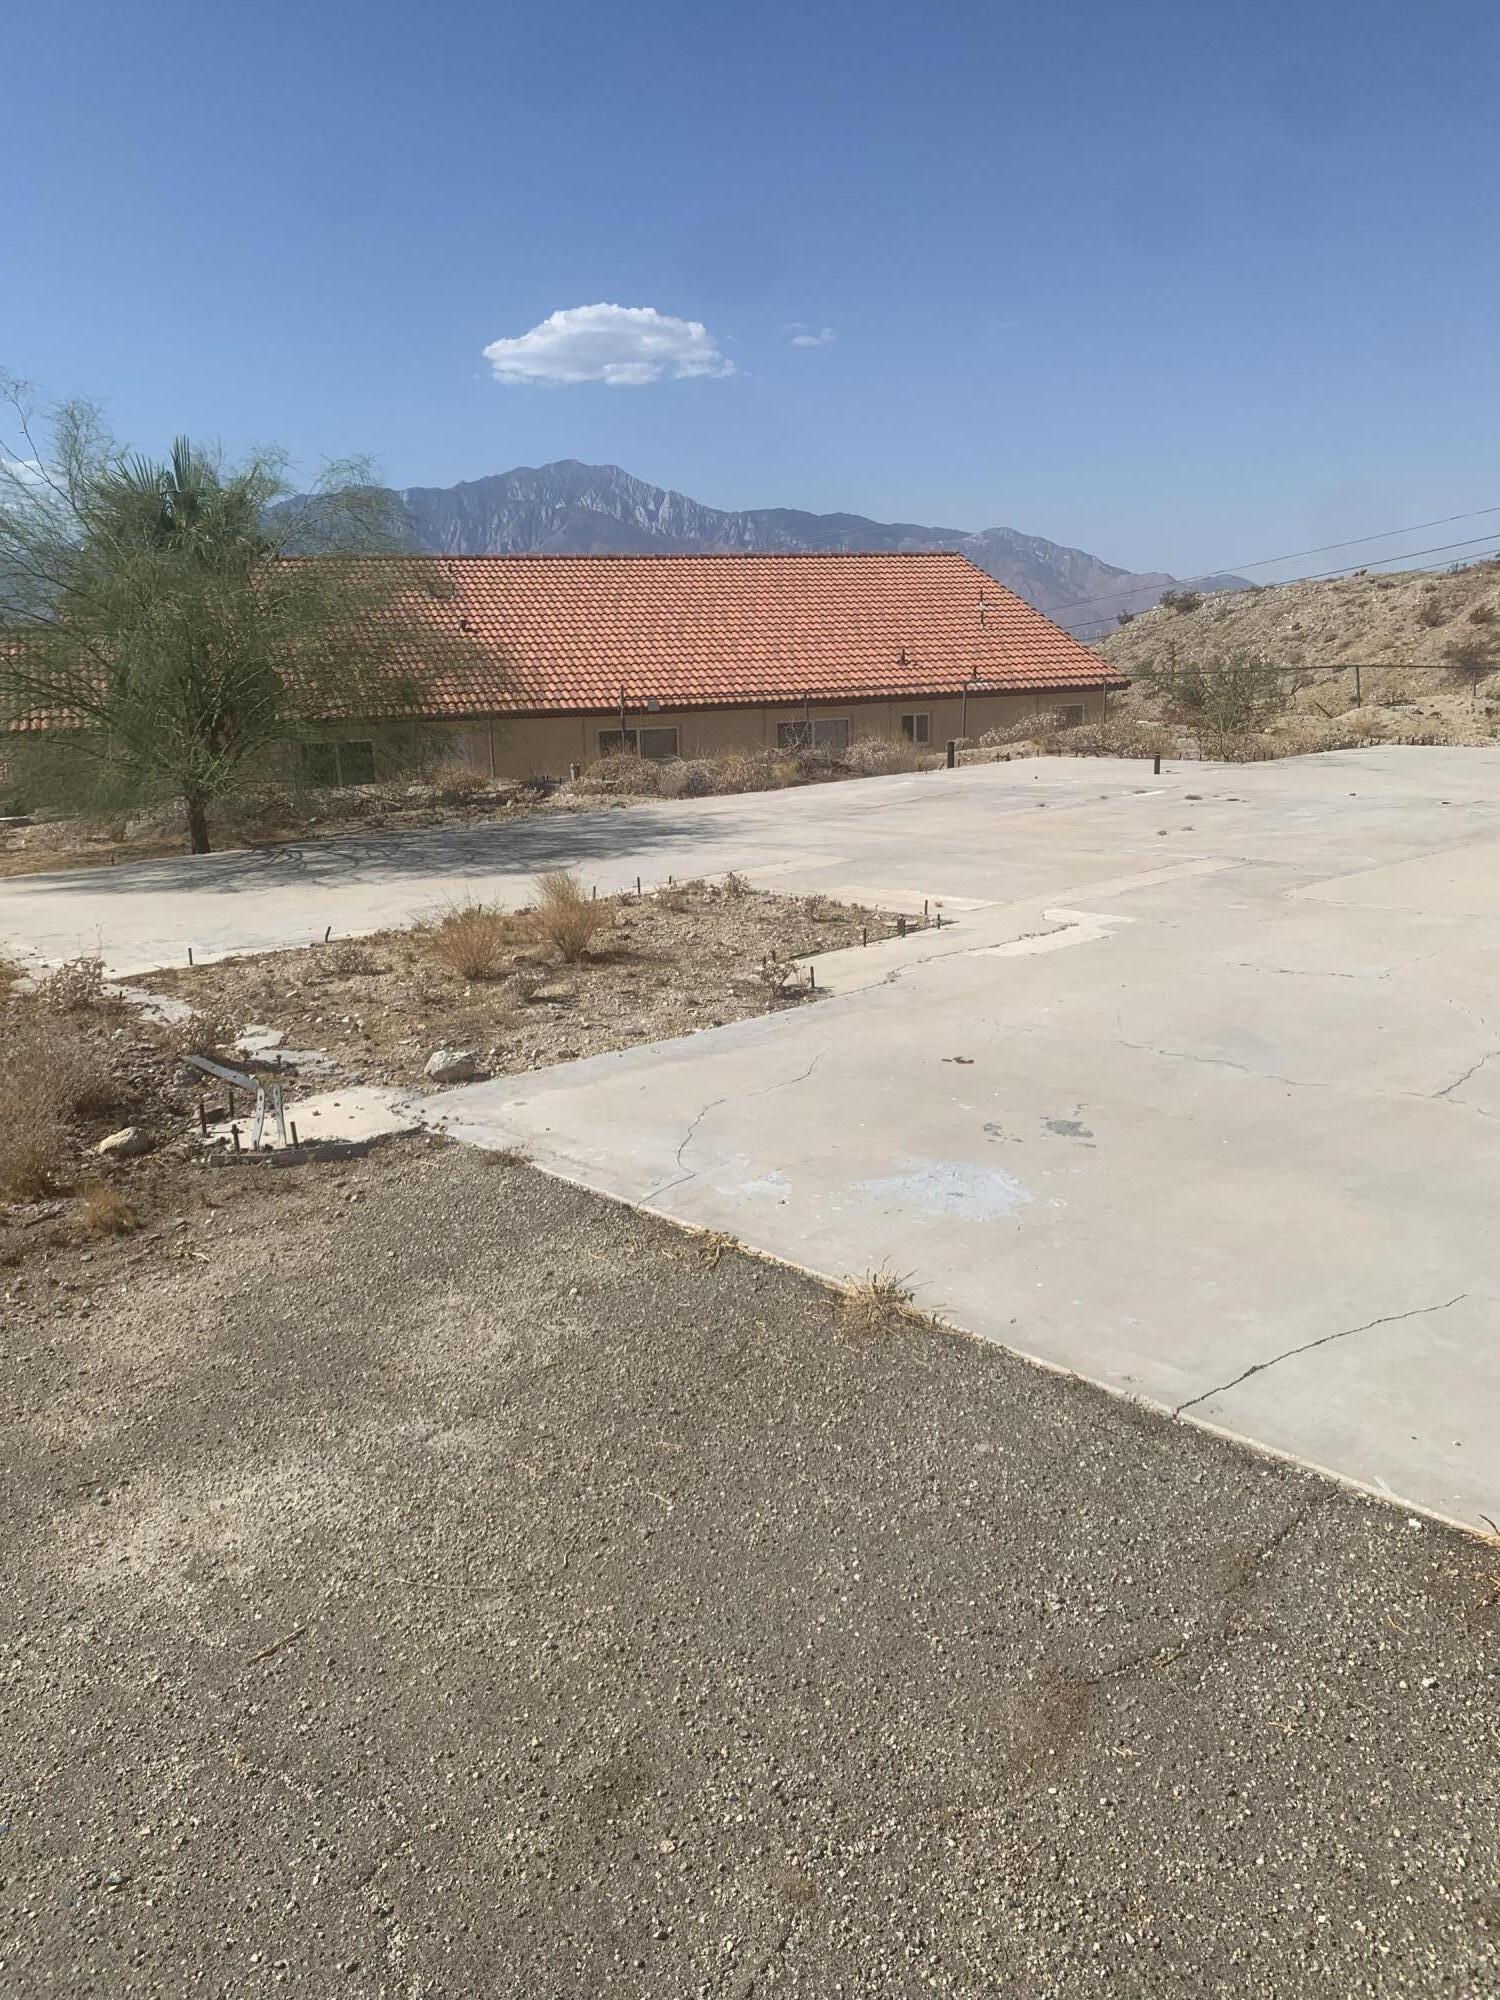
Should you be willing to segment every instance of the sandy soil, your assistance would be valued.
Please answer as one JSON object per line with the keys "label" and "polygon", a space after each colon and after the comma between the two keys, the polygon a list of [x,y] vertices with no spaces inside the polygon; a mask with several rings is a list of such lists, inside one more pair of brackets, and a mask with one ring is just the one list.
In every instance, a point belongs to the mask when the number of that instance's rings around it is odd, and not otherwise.
{"label": "sandy soil", "polygon": [[752,891],[731,881],[731,885],[692,883],[617,902],[612,926],[582,963],[566,966],[518,927],[517,943],[499,978],[468,983],[435,961],[424,928],[156,973],[148,984],[243,1028],[255,1022],[286,1032],[289,1047],[320,1049],[335,1058],[342,1080],[418,1084],[427,1058],[438,1047],[472,1049],[487,1073],[523,1070],[683,1034],[817,997],[795,972],[778,997],[761,968],[892,934],[894,918],[858,907]]}
{"label": "sandy soil", "polygon": [[[1211,595],[1189,613],[1153,608],[1099,642],[1095,649],[1128,674],[1139,674],[1172,650],[1183,664],[1206,654],[1244,649],[1288,670],[1289,710],[1316,731],[1328,723],[1348,722],[1371,739],[1488,744],[1500,726],[1500,562],[1486,561],[1443,576],[1409,572],[1345,577]],[[1111,711],[1121,715],[1153,713],[1150,701],[1135,693],[1111,699]]]}

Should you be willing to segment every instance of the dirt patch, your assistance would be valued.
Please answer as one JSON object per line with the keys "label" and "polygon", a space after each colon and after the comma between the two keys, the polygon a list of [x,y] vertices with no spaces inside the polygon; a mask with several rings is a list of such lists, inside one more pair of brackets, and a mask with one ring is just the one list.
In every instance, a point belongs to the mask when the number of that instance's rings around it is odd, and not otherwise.
{"label": "dirt patch", "polygon": [[[472,1052],[486,1074],[520,1071],[690,1033],[819,997],[805,964],[808,956],[892,935],[898,919],[861,907],[754,891],[730,879],[727,884],[692,882],[608,904],[609,920],[575,963],[544,932],[544,916],[460,906],[412,929],[153,974],[150,987],[220,1016],[283,1030],[289,1045],[327,1052],[343,1081],[420,1085],[428,1057],[439,1048]],[[456,931],[479,955],[467,959],[448,948]],[[456,966],[485,964],[489,977],[465,977]],[[493,954],[483,952],[485,918],[495,930]]]}

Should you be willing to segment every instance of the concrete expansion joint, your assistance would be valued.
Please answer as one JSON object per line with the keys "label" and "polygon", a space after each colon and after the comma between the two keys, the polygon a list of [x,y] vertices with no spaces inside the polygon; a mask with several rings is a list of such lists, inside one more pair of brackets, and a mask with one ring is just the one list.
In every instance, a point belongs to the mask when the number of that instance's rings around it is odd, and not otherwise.
{"label": "concrete expansion joint", "polygon": [[1447,1311],[1468,1297],[1467,1291],[1462,1291],[1448,1300],[1394,1314],[1383,1315],[1351,1327],[1336,1330],[1311,1341],[1299,1344],[1249,1367],[1227,1381],[1210,1388],[1174,1407],[1172,1414],[1176,1417],[1213,1398],[1227,1393],[1253,1376],[1273,1368],[1282,1362],[1318,1348],[1379,1327]]}

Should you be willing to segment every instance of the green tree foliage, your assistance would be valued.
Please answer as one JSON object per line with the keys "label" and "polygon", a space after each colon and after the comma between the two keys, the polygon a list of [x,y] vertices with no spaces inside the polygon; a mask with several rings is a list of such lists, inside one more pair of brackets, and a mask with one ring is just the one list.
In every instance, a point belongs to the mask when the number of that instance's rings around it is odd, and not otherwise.
{"label": "green tree foliage", "polygon": [[10,438],[0,435],[0,747],[11,786],[75,809],[112,810],[178,801],[192,852],[208,851],[210,810],[235,791],[267,778],[296,779],[303,742],[316,739],[342,718],[358,719],[361,736],[375,735],[384,771],[430,759],[434,743],[418,719],[419,679],[445,667],[441,654],[467,645],[457,634],[444,638],[430,612],[433,564],[401,553],[396,503],[361,466],[331,466],[313,496],[291,503],[280,454],[259,452],[238,466],[180,439],[165,463],[124,452],[108,435],[94,406],[71,402],[38,421],[23,389],[9,385]]}
{"label": "green tree foliage", "polygon": [[1264,732],[1286,709],[1286,693],[1281,672],[1261,656],[1247,650],[1208,651],[1181,661],[1170,644],[1162,657],[1143,670],[1137,678],[1170,720],[1192,727],[1211,756],[1228,739]]}

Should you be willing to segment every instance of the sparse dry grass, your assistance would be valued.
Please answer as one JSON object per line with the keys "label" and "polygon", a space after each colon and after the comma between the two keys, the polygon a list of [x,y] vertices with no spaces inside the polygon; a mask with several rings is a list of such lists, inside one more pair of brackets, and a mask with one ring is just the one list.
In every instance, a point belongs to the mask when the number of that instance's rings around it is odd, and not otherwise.
{"label": "sparse dry grass", "polygon": [[70,1119],[101,1117],[118,1109],[118,1093],[103,1066],[64,1021],[32,1009],[11,1008],[0,1025],[0,1103],[5,1107],[0,1126],[0,1193],[12,1200],[32,1200],[63,1185],[71,1149]]}
{"label": "sparse dry grass", "polygon": [[516,914],[480,901],[468,900],[451,905],[423,931],[428,954],[440,967],[457,977],[470,982],[493,981],[501,976],[512,958],[518,941]]}
{"label": "sparse dry grass", "polygon": [[615,914],[613,903],[592,898],[576,875],[564,869],[545,872],[538,879],[538,898],[532,921],[539,941],[567,964],[582,961],[598,936],[614,924]]}
{"label": "sparse dry grass", "polygon": [[116,1236],[129,1233],[141,1226],[142,1218],[135,1204],[119,1189],[105,1182],[95,1181],[85,1185],[80,1191],[75,1220],[80,1233],[89,1237]]}
{"label": "sparse dry grass", "polygon": [[902,1275],[884,1265],[860,1277],[851,1277],[845,1281],[838,1294],[838,1308],[845,1321],[859,1333],[873,1333],[889,1325],[894,1318],[908,1318],[912,1316],[914,1293],[909,1283],[910,1274]]}

